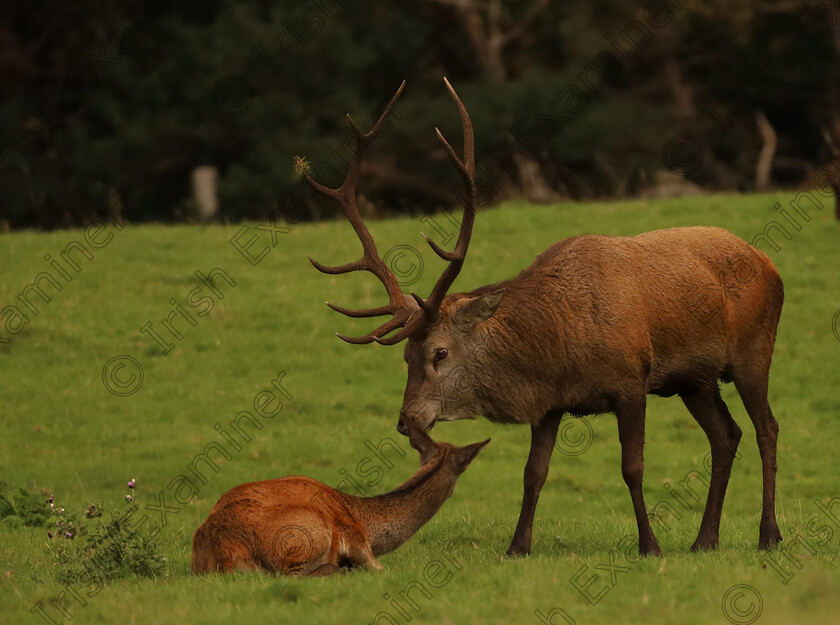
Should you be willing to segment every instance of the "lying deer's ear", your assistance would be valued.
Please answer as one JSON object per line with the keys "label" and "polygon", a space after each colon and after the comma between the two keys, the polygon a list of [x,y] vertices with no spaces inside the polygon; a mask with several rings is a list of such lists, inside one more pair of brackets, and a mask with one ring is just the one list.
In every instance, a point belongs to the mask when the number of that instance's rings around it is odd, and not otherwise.
{"label": "lying deer's ear", "polygon": [[415,450],[419,452],[421,456],[421,460],[425,460],[428,456],[434,452],[436,444],[426,432],[411,419],[405,418],[404,422],[408,431],[408,435],[410,444]]}
{"label": "lying deer's ear", "polygon": [[501,302],[504,293],[504,289],[460,301],[457,304],[453,315],[455,323],[466,330],[471,330],[475,325],[488,319],[495,313]]}
{"label": "lying deer's ear", "polygon": [[460,448],[456,450],[455,463],[458,472],[463,472],[476,456],[483,447],[489,443],[491,439],[488,439],[482,442],[476,443]]}

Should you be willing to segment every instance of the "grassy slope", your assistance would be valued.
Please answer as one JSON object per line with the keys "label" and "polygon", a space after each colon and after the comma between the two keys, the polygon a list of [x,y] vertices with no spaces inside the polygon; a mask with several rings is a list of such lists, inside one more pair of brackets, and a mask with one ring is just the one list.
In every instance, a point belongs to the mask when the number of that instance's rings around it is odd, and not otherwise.
{"label": "grassy slope", "polygon": [[[294,226],[258,266],[252,267],[227,243],[239,227],[130,227],[119,233],[10,344],[0,347],[0,481],[50,490],[62,504],[82,510],[89,499],[119,503],[129,477],[138,478],[141,502],[149,502],[209,441],[220,440],[212,425],[252,406],[253,398],[282,369],[294,400],[216,475],[163,529],[170,563],[167,581],[133,579],[107,586],[84,607],[72,606],[75,622],[204,623],[253,622],[370,623],[378,611],[389,609],[384,593],[396,596],[453,539],[453,553],[463,566],[430,600],[413,593],[421,610],[413,622],[539,622],[533,613],[561,607],[580,623],[668,622],[725,623],[720,597],[734,584],[750,584],[764,597],[762,623],[825,622],[838,608],[840,529],[813,557],[799,549],[802,568],[786,586],[756,551],[762,475],[751,424],[731,385],[723,393],[745,434],[725,505],[719,552],[695,555],[687,552],[699,526],[702,502],[658,536],[666,557],[642,561],[616,576],[616,584],[594,608],[568,582],[583,564],[602,576],[589,589],[596,594],[609,580],[609,573],[592,567],[607,562],[622,537],[636,533],[630,499],[620,475],[617,435],[612,415],[593,419],[594,443],[586,453],[573,457],[557,453],[538,510],[531,558],[503,560],[517,516],[529,429],[495,426],[483,420],[439,425],[434,434],[459,444],[494,437],[440,513],[404,547],[383,559],[384,573],[357,572],[336,578],[298,580],[256,575],[218,578],[189,577],[189,537],[222,492],[243,481],[301,473],[334,485],[368,453],[363,443],[393,436],[407,451],[372,492],[383,492],[399,484],[416,469],[416,455],[394,431],[406,375],[400,348],[347,346],[332,335],[365,328],[323,307],[323,299],[354,306],[379,303],[380,287],[370,275],[325,277],[308,266],[307,252],[326,263],[348,261],[359,248],[346,222]],[[840,305],[837,257],[838,226],[827,212],[816,216],[773,257],[786,284],[786,298],[771,377],[771,402],[780,424],[778,511],[784,536],[803,532],[816,500],[839,496],[839,343],[831,333],[831,318]],[[771,205],[791,195],[717,196],[693,199],[537,207],[511,204],[479,214],[469,260],[455,287],[467,289],[515,274],[553,241],[581,233],[624,234],[687,224],[720,225],[749,240],[777,215]],[[678,399],[649,398],[645,493],[649,507],[667,496],[663,486],[702,466],[708,442]],[[0,614],[5,622],[35,622],[27,612],[36,600],[48,601],[62,588],[53,581],[41,531],[0,528]],[[193,271],[223,267],[237,282],[166,356],[138,329],[150,319],[158,323],[197,284]],[[55,255],[81,232],[4,234],[0,248],[0,305],[9,304],[36,273],[49,268],[42,255]],[[417,247],[426,261],[424,276],[412,288],[427,293],[441,268],[417,232],[428,227],[413,218],[372,223],[381,251],[402,243]],[[146,379],[137,394],[121,399],[105,392],[101,378],[104,362],[123,353],[141,361]],[[621,553],[613,553],[616,564],[627,565]]]}

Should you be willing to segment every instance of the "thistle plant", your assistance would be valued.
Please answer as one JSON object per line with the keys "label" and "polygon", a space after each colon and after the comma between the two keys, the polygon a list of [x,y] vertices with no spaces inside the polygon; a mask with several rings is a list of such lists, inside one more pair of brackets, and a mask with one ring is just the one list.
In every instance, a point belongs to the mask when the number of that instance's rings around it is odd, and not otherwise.
{"label": "thistle plant", "polygon": [[81,579],[100,582],[110,581],[131,575],[157,577],[165,571],[166,559],[161,553],[161,542],[157,530],[145,526],[135,514],[140,508],[135,494],[136,480],[132,478],[128,483],[129,493],[125,496],[126,506],[123,512],[108,512],[109,521],[105,519],[105,505],[101,502],[92,502],[87,505],[82,519],[55,504],[55,499],[52,494],[47,502],[53,523],[47,533],[49,539],[47,546],[55,559],[57,568],[56,578],[61,583],[74,583]]}

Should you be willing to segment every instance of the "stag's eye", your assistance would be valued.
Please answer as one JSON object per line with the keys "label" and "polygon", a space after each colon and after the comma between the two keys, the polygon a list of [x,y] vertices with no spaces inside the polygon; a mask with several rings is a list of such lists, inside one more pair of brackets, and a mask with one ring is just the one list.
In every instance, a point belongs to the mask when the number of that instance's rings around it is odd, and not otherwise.
{"label": "stag's eye", "polygon": [[435,363],[436,363],[446,358],[448,354],[448,351],[444,348],[438,348],[435,353],[434,358]]}

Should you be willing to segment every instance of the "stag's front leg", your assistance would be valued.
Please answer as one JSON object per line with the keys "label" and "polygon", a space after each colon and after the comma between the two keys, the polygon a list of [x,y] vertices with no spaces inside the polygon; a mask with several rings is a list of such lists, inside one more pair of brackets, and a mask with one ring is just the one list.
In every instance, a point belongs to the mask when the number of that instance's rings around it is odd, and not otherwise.
{"label": "stag's front leg", "polygon": [[622,456],[622,474],[631,496],[639,532],[639,551],[641,555],[662,555],[653,532],[647,514],[642,491],[644,464],[643,453],[645,433],[645,420],[646,400],[643,394],[641,397],[622,402],[616,409]]}
{"label": "stag's front leg", "polygon": [[562,414],[548,413],[538,425],[532,426],[531,443],[529,457],[524,470],[524,491],[521,511],[512,542],[507,552],[508,556],[528,555],[530,551],[532,528],[535,512],[540,492],[548,473],[550,461]]}

